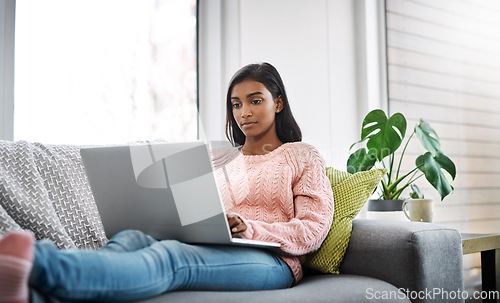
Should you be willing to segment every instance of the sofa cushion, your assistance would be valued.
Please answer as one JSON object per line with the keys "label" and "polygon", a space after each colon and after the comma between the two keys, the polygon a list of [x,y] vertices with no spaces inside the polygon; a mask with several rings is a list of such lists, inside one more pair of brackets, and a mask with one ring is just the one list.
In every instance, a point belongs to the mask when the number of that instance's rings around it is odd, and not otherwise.
{"label": "sofa cushion", "polygon": [[0,204],[7,214],[0,213],[2,217],[6,216],[11,217],[2,224],[0,232],[19,228],[32,230],[38,239],[48,238],[61,248],[97,249],[107,241],[80,158],[79,147],[73,146],[52,146],[20,141],[16,142],[0,141]]}
{"label": "sofa cushion", "polygon": [[175,302],[190,302],[194,303],[199,302],[207,303],[214,302],[265,302],[273,303],[280,302],[284,303],[303,302],[354,302],[358,303],[367,302],[411,302],[405,295],[405,294],[389,283],[379,280],[367,277],[351,275],[317,275],[306,277],[298,284],[288,289],[260,291],[243,291],[239,292],[229,291],[180,291],[167,293],[141,302],[146,303]]}
{"label": "sofa cushion", "polygon": [[359,172],[353,175],[347,172],[339,171],[328,166],[327,171],[327,175],[331,182],[335,204],[334,217],[329,233],[318,251],[308,255],[305,266],[324,273],[338,274],[340,265],[342,261],[349,242],[352,228],[352,221],[362,208],[385,173],[387,169],[375,169],[367,171]]}

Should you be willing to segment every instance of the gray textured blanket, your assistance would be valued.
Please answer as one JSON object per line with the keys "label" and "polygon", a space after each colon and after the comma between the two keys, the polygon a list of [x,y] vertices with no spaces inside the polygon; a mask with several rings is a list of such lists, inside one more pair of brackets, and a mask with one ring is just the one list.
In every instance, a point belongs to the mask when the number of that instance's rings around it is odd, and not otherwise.
{"label": "gray textured blanket", "polygon": [[83,167],[78,146],[54,145],[44,145],[39,143],[0,141],[0,235],[12,229],[28,229],[33,231],[37,239],[48,238],[61,248],[97,249],[107,242],[102,225]]}

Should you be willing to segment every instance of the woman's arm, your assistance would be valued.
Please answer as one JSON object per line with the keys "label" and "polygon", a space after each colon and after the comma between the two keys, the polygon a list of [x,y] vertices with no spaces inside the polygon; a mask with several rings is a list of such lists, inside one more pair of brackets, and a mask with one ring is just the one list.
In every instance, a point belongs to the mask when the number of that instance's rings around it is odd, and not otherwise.
{"label": "woman's arm", "polygon": [[325,165],[323,160],[315,148],[310,148],[307,153],[302,153],[299,166],[301,167],[298,180],[292,184],[292,188],[294,199],[293,203],[295,214],[294,218],[286,222],[265,223],[261,221],[251,220],[240,217],[246,227],[245,231],[238,233],[239,237],[265,241],[277,242],[281,244],[281,249],[285,252],[292,255],[303,255],[309,253],[318,249],[326,236],[332,223],[334,210],[333,195],[330,183],[326,175]]}

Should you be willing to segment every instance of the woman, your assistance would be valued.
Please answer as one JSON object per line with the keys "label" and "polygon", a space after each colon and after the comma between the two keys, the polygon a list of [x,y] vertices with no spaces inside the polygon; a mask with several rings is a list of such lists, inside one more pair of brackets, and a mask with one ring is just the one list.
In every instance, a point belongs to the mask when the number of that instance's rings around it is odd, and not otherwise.
{"label": "woman", "polygon": [[184,289],[221,290],[256,290],[285,288],[302,279],[302,263],[306,254],[318,249],[327,234],[333,218],[333,198],[330,184],[326,176],[324,161],[314,147],[301,142],[301,132],[291,112],[282,80],[276,69],[268,63],[248,65],[239,70],[231,80],[227,94],[226,135],[235,147],[211,151],[216,177],[233,236],[281,243],[281,249],[277,251],[243,247],[208,245],[190,245],[170,240],[158,241],[138,231],[123,231],[112,238],[107,245],[96,252],[70,250],[60,251],[49,241],[41,241],[34,244],[29,233],[12,233],[5,236],[0,243],[0,302],[26,302],[28,298],[28,279],[30,286],[63,300],[108,300],[121,301],[142,299],[169,291]]}

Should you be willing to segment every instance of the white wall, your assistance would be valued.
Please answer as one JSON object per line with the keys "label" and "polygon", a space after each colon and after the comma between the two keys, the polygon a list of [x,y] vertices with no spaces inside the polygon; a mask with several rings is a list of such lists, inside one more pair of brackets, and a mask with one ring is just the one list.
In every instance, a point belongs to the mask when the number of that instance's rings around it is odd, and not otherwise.
{"label": "white wall", "polygon": [[225,111],[224,102],[226,86],[234,72],[246,64],[265,61],[274,65],[280,73],[284,81],[293,112],[303,132],[303,141],[317,146],[325,158],[327,164],[344,170],[349,146],[358,139],[361,119],[370,105],[366,99],[366,89],[359,89],[366,83],[358,79],[358,74],[366,72],[366,50],[360,51],[357,46],[367,47],[364,30],[365,22],[359,23],[359,19],[364,17],[364,8],[354,7],[365,1],[337,0],[200,0],[200,115],[208,138],[212,140],[224,140],[223,134]]}
{"label": "white wall", "polygon": [[0,140],[13,140],[13,111],[14,77],[14,48],[15,0],[0,0],[0,120]]}

